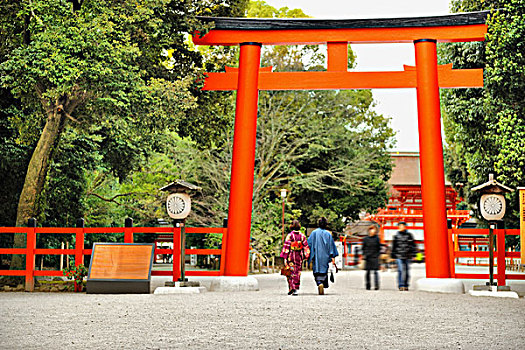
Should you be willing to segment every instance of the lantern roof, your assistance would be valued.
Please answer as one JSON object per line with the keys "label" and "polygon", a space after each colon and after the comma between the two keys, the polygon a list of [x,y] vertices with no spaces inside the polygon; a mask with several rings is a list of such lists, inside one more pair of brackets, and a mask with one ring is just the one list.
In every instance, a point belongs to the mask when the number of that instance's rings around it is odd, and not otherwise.
{"label": "lantern roof", "polygon": [[489,181],[486,182],[482,184],[472,188],[471,191],[475,192],[488,193],[502,194],[514,191],[511,188],[504,185],[500,183],[494,178],[494,174],[490,173],[492,174],[489,174]]}
{"label": "lantern roof", "polygon": [[159,189],[160,191],[179,192],[197,191],[201,190],[201,187],[182,180],[175,180],[175,181]]}

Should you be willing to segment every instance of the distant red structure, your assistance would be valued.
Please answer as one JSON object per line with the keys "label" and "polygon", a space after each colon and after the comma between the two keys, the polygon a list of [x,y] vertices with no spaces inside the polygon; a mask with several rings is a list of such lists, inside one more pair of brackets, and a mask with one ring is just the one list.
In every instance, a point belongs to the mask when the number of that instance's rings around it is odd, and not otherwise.
{"label": "distant red structure", "polygon": [[[420,173],[420,160],[418,152],[397,152],[392,154],[393,166],[393,172],[389,184],[391,187],[391,195],[389,199],[388,208],[393,209],[407,209],[422,210],[421,178]],[[454,210],[461,200],[450,182],[446,179],[445,184],[445,188],[446,210]]]}
{"label": "distant red structure", "polygon": [[[390,241],[397,228],[397,223],[403,221],[407,223],[407,227],[414,235],[416,240],[420,243],[424,243],[423,205],[420,170],[420,160],[418,152],[397,152],[392,154],[393,166],[393,170],[391,178],[389,181],[390,191],[390,197],[386,208],[379,209],[377,213],[366,217],[366,220],[375,221],[381,225],[381,237],[383,241]],[[447,218],[451,220],[452,227],[457,228],[471,217],[468,210],[456,210],[457,204],[462,201],[450,182],[446,179],[445,184],[445,200],[446,204]]]}

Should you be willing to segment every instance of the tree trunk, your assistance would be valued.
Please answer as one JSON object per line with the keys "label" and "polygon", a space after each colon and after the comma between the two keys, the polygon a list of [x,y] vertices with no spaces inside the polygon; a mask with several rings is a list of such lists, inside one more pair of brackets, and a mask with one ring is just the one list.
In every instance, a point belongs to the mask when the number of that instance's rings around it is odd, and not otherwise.
{"label": "tree trunk", "polygon": [[[22,191],[20,197],[17,211],[16,226],[20,227],[26,225],[29,218],[37,216],[37,203],[38,195],[42,192],[50,162],[52,151],[64,126],[64,117],[58,111],[54,108],[47,112],[47,120],[39,140],[29,163]],[[20,255],[14,255],[11,264],[11,269],[16,269],[24,266],[24,258]],[[25,235],[21,234],[16,234],[14,238],[14,243],[15,247],[25,247]]]}

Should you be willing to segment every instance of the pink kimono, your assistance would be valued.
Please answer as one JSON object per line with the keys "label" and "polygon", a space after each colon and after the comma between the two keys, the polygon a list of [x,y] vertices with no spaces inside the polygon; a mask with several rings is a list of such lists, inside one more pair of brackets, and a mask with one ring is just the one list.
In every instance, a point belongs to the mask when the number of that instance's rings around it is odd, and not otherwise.
{"label": "pink kimono", "polygon": [[298,290],[300,286],[300,278],[303,260],[308,259],[310,254],[310,250],[308,245],[306,236],[298,231],[291,231],[286,238],[280,256],[288,261],[288,265],[291,267],[292,273],[288,278],[288,282],[290,289]]}

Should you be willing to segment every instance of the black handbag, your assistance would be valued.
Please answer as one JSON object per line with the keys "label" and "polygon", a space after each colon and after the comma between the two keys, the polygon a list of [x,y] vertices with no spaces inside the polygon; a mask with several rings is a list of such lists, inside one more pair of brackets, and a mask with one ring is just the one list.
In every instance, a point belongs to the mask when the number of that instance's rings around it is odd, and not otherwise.
{"label": "black handbag", "polygon": [[335,281],[334,275],[333,272],[330,272],[330,282],[334,283]]}

